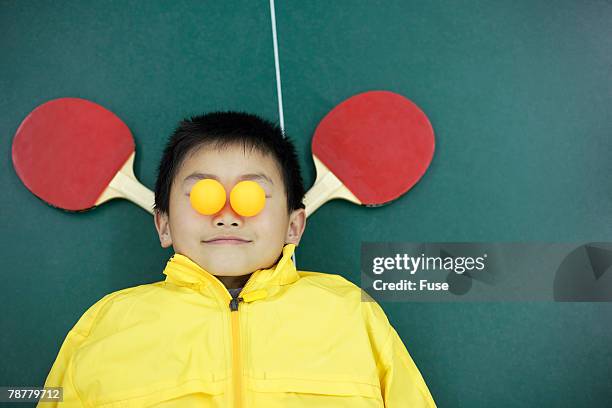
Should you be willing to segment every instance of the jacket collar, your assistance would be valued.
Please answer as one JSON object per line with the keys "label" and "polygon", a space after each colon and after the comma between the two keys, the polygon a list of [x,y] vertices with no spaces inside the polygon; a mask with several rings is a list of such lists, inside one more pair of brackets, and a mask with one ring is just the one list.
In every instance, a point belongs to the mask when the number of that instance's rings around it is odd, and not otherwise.
{"label": "jacket collar", "polygon": [[[259,269],[253,272],[241,293],[247,292],[251,292],[255,290],[266,289],[267,293],[274,292],[280,286],[290,284],[298,280],[299,276],[291,257],[295,249],[295,244],[286,244],[283,249],[281,258],[275,265],[267,269]],[[165,281],[181,286],[197,288],[201,291],[205,288],[213,285],[220,289],[226,289],[220,280],[186,256],[181,254],[175,253],[168,261],[163,272],[166,276]],[[225,291],[229,297],[229,292]]]}

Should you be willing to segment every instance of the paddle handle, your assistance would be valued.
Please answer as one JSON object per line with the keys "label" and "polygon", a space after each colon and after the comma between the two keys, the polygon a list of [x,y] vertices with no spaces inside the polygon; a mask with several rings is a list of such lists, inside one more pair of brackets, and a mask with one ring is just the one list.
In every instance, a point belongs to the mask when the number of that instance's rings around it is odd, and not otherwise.
{"label": "paddle handle", "polygon": [[333,199],[340,198],[361,205],[361,201],[349,191],[339,179],[315,156],[313,155],[317,176],[314,184],[306,194],[303,201],[307,217],[319,208],[323,204]]}
{"label": "paddle handle", "polygon": [[154,193],[138,181],[135,176],[133,170],[134,152],[111,181],[107,188],[96,202],[97,205],[114,198],[124,198],[129,200],[140,206],[151,214],[153,214],[154,198]]}

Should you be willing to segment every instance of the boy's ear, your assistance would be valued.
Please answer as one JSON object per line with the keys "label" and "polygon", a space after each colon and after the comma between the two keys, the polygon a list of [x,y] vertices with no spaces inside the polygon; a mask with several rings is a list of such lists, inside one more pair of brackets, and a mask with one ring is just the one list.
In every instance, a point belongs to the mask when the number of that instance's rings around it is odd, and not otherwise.
{"label": "boy's ear", "polygon": [[169,223],[168,220],[168,215],[160,211],[155,210],[154,214],[154,218],[155,224],[159,237],[162,248],[167,248],[172,245],[172,241]]}
{"label": "boy's ear", "polygon": [[285,239],[286,244],[290,243],[294,244],[298,246],[301,238],[305,229],[306,221],[306,214],[305,209],[300,208],[293,211],[290,216],[288,228],[287,233]]}

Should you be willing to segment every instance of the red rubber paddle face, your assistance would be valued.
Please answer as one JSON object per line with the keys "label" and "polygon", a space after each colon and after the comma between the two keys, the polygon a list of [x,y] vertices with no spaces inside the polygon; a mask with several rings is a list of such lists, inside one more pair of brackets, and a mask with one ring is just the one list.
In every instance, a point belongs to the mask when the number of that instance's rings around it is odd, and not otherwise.
{"label": "red rubber paddle face", "polygon": [[83,99],[75,98],[60,98],[44,103],[33,110],[23,121],[19,127],[14,138],[12,148],[12,157],[15,170],[22,181],[31,192],[46,202],[53,206],[72,211],[81,211],[92,207],[117,173],[135,150],[135,144],[130,130],[116,115],[99,105]]}
{"label": "red rubber paddle face", "polygon": [[435,146],[433,129],[427,117],[413,102],[398,94],[386,91],[371,91],[356,95],[344,101],[327,114],[315,130],[312,142],[312,153],[365,205],[374,206],[384,204],[397,198],[412,188],[424,174],[432,160]]}

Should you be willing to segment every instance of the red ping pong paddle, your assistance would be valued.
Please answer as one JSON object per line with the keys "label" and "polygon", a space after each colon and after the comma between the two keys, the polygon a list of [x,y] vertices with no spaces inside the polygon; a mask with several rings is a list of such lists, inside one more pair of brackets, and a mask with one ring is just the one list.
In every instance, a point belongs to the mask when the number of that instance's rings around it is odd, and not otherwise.
{"label": "red ping pong paddle", "polygon": [[123,121],[110,111],[93,102],[78,98],[59,98],[47,102],[37,107],[23,120],[14,137],[12,148],[12,159],[17,174],[27,188],[39,198],[51,205],[69,211],[85,211],[117,197],[129,199],[153,214],[154,194],[135,178],[133,170],[135,146],[132,134]]}
{"label": "red ping pong paddle", "polygon": [[419,181],[429,166],[433,157],[435,146],[433,129],[427,117],[419,107],[405,97],[389,91],[371,91],[355,95],[339,104],[325,116],[316,129],[312,141],[312,149],[317,175],[314,186],[307,192],[304,201],[307,217],[328,200],[340,198],[365,206],[379,206],[389,203],[408,191]]}

